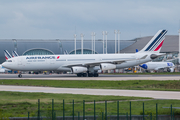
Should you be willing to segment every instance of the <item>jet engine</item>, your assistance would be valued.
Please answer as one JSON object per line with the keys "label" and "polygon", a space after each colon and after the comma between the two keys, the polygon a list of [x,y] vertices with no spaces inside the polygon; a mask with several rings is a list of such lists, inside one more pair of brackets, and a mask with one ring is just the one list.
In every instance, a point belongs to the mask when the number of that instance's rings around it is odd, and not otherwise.
{"label": "jet engine", "polygon": [[167,71],[170,72],[174,72],[174,69],[172,68],[167,68]]}
{"label": "jet engine", "polygon": [[86,67],[82,67],[78,66],[77,68],[76,66],[71,68],[73,74],[74,72],[75,74],[78,73],[83,73],[87,71],[87,68]]}
{"label": "jet engine", "polygon": [[151,54],[150,58],[153,59],[157,58],[158,56],[159,55]]}
{"label": "jet engine", "polygon": [[101,63],[100,66],[101,70],[107,70],[116,69],[116,65],[108,63]]}

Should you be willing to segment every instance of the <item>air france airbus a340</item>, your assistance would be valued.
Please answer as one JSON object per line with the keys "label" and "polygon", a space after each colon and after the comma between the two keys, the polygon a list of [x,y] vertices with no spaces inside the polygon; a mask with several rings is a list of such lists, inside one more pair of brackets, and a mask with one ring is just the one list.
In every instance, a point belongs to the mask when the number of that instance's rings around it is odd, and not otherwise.
{"label": "air france airbus a340", "polygon": [[[19,56],[5,60],[7,61],[2,64],[2,66],[12,70],[27,71],[71,71],[78,76],[82,76],[86,77],[88,74],[88,77],[98,77],[98,75],[97,71],[101,69],[102,70],[107,70],[124,68],[126,67],[138,65],[152,60],[153,59],[157,58],[159,56],[163,53],[159,53],[161,48],[164,41],[165,35],[167,32],[167,30],[159,30],[155,35],[147,44],[142,50],[137,53],[127,54],[97,54],[77,55],[39,55],[23,56]],[[21,73],[20,75],[19,73],[18,77],[22,77]]]}

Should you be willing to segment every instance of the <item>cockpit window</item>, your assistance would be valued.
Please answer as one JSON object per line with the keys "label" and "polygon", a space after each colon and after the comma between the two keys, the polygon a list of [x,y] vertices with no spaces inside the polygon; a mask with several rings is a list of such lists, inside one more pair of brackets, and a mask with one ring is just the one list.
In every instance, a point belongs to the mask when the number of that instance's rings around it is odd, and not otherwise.
{"label": "cockpit window", "polygon": [[7,60],[7,62],[12,62],[12,60]]}

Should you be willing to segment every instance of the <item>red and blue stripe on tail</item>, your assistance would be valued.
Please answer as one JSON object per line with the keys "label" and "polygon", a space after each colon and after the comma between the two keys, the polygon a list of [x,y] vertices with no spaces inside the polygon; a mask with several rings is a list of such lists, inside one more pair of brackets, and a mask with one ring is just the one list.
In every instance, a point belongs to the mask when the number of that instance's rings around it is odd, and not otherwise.
{"label": "red and blue stripe on tail", "polygon": [[6,60],[11,59],[9,58],[13,58],[12,57],[7,50],[4,50],[4,52]]}
{"label": "red and blue stripe on tail", "polygon": [[151,51],[156,52],[160,52],[160,50],[163,44],[165,37],[165,36],[167,32],[167,30],[159,30],[155,35],[149,42],[140,52],[153,52]]}

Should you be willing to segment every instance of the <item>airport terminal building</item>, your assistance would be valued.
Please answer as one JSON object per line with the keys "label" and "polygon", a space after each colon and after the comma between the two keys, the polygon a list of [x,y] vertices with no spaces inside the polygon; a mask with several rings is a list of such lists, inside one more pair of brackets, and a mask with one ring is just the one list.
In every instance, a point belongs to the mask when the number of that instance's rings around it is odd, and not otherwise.
{"label": "airport terminal building", "polygon": [[[4,50],[8,50],[11,55],[12,51],[16,51],[19,55],[42,55],[63,54],[74,54],[75,52],[74,40],[56,39],[50,39],[46,40],[38,39],[0,39],[0,64],[5,61]],[[141,50],[149,41],[153,36],[146,36],[148,37],[135,38],[137,39],[129,40],[121,40],[120,43],[120,53],[135,53],[136,49]],[[170,56],[177,56],[179,52],[179,36],[177,35],[166,35],[166,37],[161,50],[162,53],[166,53],[171,54]],[[93,45],[91,40],[84,40],[83,45],[83,54],[103,54],[103,40],[100,39],[95,41],[95,51],[92,50]],[[104,54],[106,54],[106,50],[107,48],[107,54],[114,53],[115,53],[115,41],[113,40],[108,40],[107,43],[107,47],[106,47],[106,43],[104,40]],[[81,54],[81,40],[77,40],[76,43],[76,54]],[[118,45],[116,43],[117,47],[116,47],[118,50]]]}

